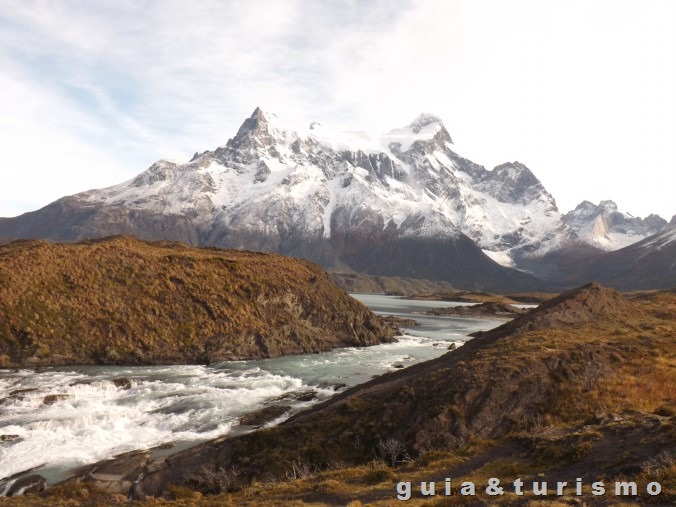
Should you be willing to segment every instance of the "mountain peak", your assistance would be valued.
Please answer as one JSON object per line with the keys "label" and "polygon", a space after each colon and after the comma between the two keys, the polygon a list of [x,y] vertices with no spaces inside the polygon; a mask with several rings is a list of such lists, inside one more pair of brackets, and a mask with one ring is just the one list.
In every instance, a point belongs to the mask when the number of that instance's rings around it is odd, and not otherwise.
{"label": "mountain peak", "polygon": [[601,200],[598,205],[585,199],[577,205],[574,210],[568,212],[569,217],[575,215],[582,216],[588,216],[595,217],[599,215],[609,216],[618,213],[626,218],[642,222],[648,221],[657,227],[662,228],[667,222],[660,216],[653,213],[649,215],[643,220],[639,217],[635,217],[629,213],[623,212],[618,209],[618,205],[612,200]]}
{"label": "mountain peak", "polygon": [[642,219],[619,210],[617,204],[611,200],[603,200],[597,205],[588,201],[583,201],[573,210],[564,215],[564,222],[573,229],[581,240],[597,248],[608,251],[618,250],[658,232],[667,225],[666,220],[654,214]]}
{"label": "mountain peak", "polygon": [[583,200],[583,201],[579,203],[573,211],[589,210],[593,210],[596,209],[596,205],[590,201],[586,200]]}
{"label": "mountain peak", "polygon": [[228,142],[235,147],[240,147],[245,140],[252,138],[255,144],[262,144],[267,145],[273,143],[275,137],[279,137],[280,132],[292,132],[294,129],[280,120],[276,114],[266,111],[259,107],[256,107],[251,116],[244,121],[240,127],[235,137]]}
{"label": "mountain peak", "polygon": [[614,201],[610,200],[603,200],[601,201],[600,202],[599,207],[602,208],[609,210],[613,210],[613,211],[617,210],[617,205]]}
{"label": "mountain peak", "polygon": [[552,196],[547,192],[542,184],[527,166],[517,161],[502,164],[496,167],[485,175],[484,182],[494,188],[493,195],[503,202],[520,203],[532,202],[545,195],[551,201],[553,211],[557,208]]}
{"label": "mountain peak", "polygon": [[252,115],[243,122],[233,140],[238,143],[244,138],[251,132],[257,130],[267,122],[266,116],[260,107],[256,107]]}
{"label": "mountain peak", "polygon": [[275,113],[268,110],[265,110],[259,107],[256,107],[249,119],[253,119],[260,123],[267,124],[273,126],[277,128],[283,128],[287,129],[292,127],[291,126],[282,121]]}
{"label": "mountain peak", "polygon": [[512,162],[507,162],[495,167],[494,171],[507,174],[510,178],[515,179],[519,178],[522,175],[526,175],[530,176],[535,177],[531,170],[524,164],[518,161]]}
{"label": "mountain peak", "polygon": [[454,144],[440,117],[427,113],[421,113],[409,124],[406,127],[393,130],[383,136],[386,141],[390,144],[394,143],[399,145],[399,151],[404,152],[409,150],[414,143],[419,142],[433,141],[439,143],[440,147],[447,143]]}
{"label": "mountain peak", "polygon": [[251,116],[252,118],[254,117],[258,118],[263,117],[265,113],[264,112],[259,106],[257,106]]}
{"label": "mountain peak", "polygon": [[420,113],[408,126],[413,132],[417,134],[421,132],[424,128],[434,124],[438,124],[441,128],[445,128],[442,121],[438,116],[428,113]]}

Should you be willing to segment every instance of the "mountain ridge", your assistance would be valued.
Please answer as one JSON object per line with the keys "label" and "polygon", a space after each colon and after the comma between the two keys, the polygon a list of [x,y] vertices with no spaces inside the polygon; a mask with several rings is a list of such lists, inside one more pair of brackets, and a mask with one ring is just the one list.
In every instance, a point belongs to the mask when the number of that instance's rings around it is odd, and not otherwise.
{"label": "mountain ridge", "polygon": [[[291,125],[258,107],[227,142],[213,150],[198,152],[186,163],[160,160],[129,181],[103,189],[91,190],[57,200],[41,209],[13,218],[0,219],[0,238],[42,238],[57,241],[72,241],[126,233],[143,239],[181,241],[194,245],[266,251],[312,260],[331,272],[440,280],[468,290],[487,290],[497,292],[553,290],[594,280],[594,272],[586,279],[572,278],[566,268],[602,252],[604,245],[585,240],[585,226],[600,238],[619,237],[604,215],[585,207],[563,216],[554,199],[528,167],[517,161],[500,164],[490,171],[458,154],[450,135],[439,117],[423,113],[406,126],[376,137],[360,132],[334,132],[315,122],[305,129]],[[618,213],[608,215],[638,226],[645,223]],[[663,219],[650,216],[643,234]],[[644,237],[633,233],[622,236],[624,242]]]}
{"label": "mountain ridge", "polygon": [[[332,133],[322,128],[293,130],[278,118],[257,108],[225,145],[196,154],[186,165],[161,160],[131,180],[102,190],[92,190],[64,198],[38,211],[0,221],[0,237],[39,237],[62,241],[129,233],[145,239],[179,240],[199,245],[272,251],[313,260],[329,270],[445,280],[467,288],[537,290],[546,285],[523,273],[499,266],[473,243],[494,232],[497,248],[527,248],[536,251],[566,239],[558,231],[541,238],[539,222],[561,222],[553,199],[525,166],[511,163],[489,172],[452,152],[450,135],[438,118],[428,115],[416,119],[412,124],[374,139],[360,133]],[[522,219],[517,231],[512,231],[513,218],[494,222],[499,230],[490,230],[488,213],[536,217]],[[533,184],[533,191],[514,188],[520,184]],[[529,206],[544,212],[545,219],[530,210]],[[504,190],[509,182],[513,191]],[[417,258],[425,250],[429,255]]]}
{"label": "mountain ridge", "polygon": [[665,289],[676,288],[676,224],[664,227],[661,231],[618,250],[567,261],[563,269],[565,273],[560,279],[564,284],[574,284],[584,280],[593,279],[622,290]]}
{"label": "mountain ridge", "polygon": [[650,214],[645,218],[635,217],[627,213],[621,212],[613,200],[603,200],[597,205],[587,201],[583,201],[574,209],[564,215],[564,222],[576,232],[579,238],[590,245],[605,251],[611,251],[618,250],[642,240],[664,229],[669,223],[657,214]]}

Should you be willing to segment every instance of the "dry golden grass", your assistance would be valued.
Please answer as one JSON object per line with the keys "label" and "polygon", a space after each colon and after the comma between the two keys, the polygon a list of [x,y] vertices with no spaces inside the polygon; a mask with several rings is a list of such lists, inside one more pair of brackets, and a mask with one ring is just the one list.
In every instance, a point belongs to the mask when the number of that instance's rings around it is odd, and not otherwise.
{"label": "dry golden grass", "polygon": [[[412,370],[400,385],[378,384],[284,425],[234,440],[228,448],[227,459],[244,458],[255,479],[239,490],[211,497],[199,497],[191,490],[174,489],[177,500],[149,501],[145,504],[282,506],[287,505],[397,505],[396,484],[400,481],[436,481],[439,490],[445,477],[476,483],[478,492],[494,476],[509,484],[515,479],[557,481],[585,475],[582,501],[616,505],[650,504],[644,486],[658,480],[664,489],[656,501],[663,506],[676,501],[676,468],[674,464],[676,360],[675,320],[672,315],[674,294],[650,293],[620,314],[579,323],[521,330],[474,349],[467,345],[442,360]],[[570,494],[559,498],[550,494],[545,502],[531,492],[519,498],[510,492],[499,498],[484,495],[425,498],[415,494],[405,505],[463,505],[478,501],[502,505],[568,505],[581,499]],[[388,434],[401,437],[414,460],[399,462],[395,468],[374,461],[373,444]],[[638,500],[608,495],[592,498],[589,484],[598,477],[610,482],[619,479],[636,481],[641,495]],[[290,480],[284,475],[292,459],[322,466],[305,477]],[[437,447],[415,454],[413,444],[426,442],[429,435]],[[467,432],[462,441],[452,439],[460,422]],[[386,378],[393,379],[407,375],[406,370]],[[342,466],[325,467],[332,460]]]}
{"label": "dry golden grass", "polygon": [[335,286],[324,272],[311,263],[270,254],[191,247],[177,243],[139,241],[127,236],[70,244],[54,244],[42,241],[21,241],[0,247],[0,367],[64,364],[122,364],[197,363],[323,351],[339,346],[369,345],[392,339],[392,331],[375,316]]}

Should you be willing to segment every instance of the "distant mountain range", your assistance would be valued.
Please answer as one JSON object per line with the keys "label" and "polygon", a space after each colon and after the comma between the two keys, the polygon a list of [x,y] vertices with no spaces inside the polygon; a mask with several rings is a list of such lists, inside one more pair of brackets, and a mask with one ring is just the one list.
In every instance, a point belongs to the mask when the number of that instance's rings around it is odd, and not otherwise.
{"label": "distant mountain range", "polygon": [[597,205],[585,200],[564,216],[564,222],[574,230],[582,241],[605,251],[612,251],[628,246],[663,230],[668,224],[666,220],[657,215],[653,214],[643,219],[619,211],[615,202],[611,200],[606,200]]}
{"label": "distant mountain range", "polygon": [[566,274],[559,280],[567,285],[573,285],[582,281],[592,279],[624,290],[633,289],[665,289],[676,288],[676,223],[666,227],[661,231],[638,242],[616,251],[585,257],[570,261],[565,267]]}
{"label": "distant mountain range", "polygon": [[331,271],[445,280],[466,289],[503,290],[539,290],[570,279],[566,269],[576,262],[642,239],[665,228],[667,222],[654,214],[642,221],[619,212],[610,200],[597,207],[586,201],[565,216],[558,211],[553,197],[526,166],[518,162],[502,164],[490,171],[459,155],[441,119],[424,113],[405,127],[376,138],[357,132],[332,132],[315,123],[304,129],[289,125],[272,114],[257,108],[228,143],[214,150],[197,153],[185,164],[161,160],[133,179],[106,189],[88,191],[58,200],[41,209],[13,218],[0,219],[0,238],[43,238],[65,242],[117,234],[132,234],[144,239],[180,240],[191,244],[268,251],[310,259]]}

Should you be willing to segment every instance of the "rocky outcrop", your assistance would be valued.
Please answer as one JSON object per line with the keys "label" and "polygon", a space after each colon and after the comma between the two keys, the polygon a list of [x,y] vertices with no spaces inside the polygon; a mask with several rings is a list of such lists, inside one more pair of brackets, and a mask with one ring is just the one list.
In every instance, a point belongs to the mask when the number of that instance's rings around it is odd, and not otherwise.
{"label": "rocky outcrop", "polygon": [[35,366],[65,364],[136,364],[209,363],[225,360],[255,358],[324,351],[343,346],[367,346],[393,340],[393,330],[378,317],[334,285],[328,275],[312,263],[271,254],[196,248],[177,243],[140,241],[129,237],[116,237],[71,244],[54,244],[42,241],[21,241],[0,247],[0,367]]}
{"label": "rocky outcrop", "polygon": [[44,491],[46,487],[46,479],[40,475],[34,474],[30,474],[18,478],[14,477],[11,477],[0,480],[0,495],[8,497],[27,495],[33,495]]}

